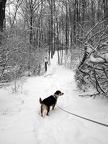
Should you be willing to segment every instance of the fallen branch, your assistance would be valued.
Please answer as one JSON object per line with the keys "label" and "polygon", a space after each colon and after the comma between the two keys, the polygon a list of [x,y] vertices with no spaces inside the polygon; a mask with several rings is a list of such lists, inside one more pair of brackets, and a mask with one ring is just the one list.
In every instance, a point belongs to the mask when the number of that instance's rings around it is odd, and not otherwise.
{"label": "fallen branch", "polygon": [[93,97],[93,99],[97,96],[99,96],[100,92],[99,92],[92,94],[80,95],[78,96],[85,97]]}

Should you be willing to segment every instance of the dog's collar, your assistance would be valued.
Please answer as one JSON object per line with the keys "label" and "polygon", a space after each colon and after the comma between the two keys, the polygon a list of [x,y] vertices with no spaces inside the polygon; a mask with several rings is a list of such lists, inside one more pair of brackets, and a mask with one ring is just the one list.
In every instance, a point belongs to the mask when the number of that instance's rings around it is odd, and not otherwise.
{"label": "dog's collar", "polygon": [[57,100],[58,97],[54,94],[53,97]]}

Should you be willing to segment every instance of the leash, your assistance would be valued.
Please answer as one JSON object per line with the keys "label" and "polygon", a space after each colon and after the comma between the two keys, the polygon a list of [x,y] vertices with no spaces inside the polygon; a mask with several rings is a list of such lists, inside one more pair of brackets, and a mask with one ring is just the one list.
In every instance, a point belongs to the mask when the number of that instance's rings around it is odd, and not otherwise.
{"label": "leash", "polygon": [[103,126],[108,127],[108,125],[97,121],[95,121],[91,119],[86,118],[82,116],[72,113],[64,109],[57,105],[59,108],[60,109],[65,112],[72,115],[83,119],[89,121]]}

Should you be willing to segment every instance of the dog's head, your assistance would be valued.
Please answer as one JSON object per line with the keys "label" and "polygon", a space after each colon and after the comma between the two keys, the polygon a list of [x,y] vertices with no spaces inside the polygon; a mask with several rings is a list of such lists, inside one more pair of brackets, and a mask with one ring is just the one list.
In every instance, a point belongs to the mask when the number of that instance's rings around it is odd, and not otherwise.
{"label": "dog's head", "polygon": [[54,94],[58,97],[63,95],[65,93],[63,93],[59,90],[57,90]]}

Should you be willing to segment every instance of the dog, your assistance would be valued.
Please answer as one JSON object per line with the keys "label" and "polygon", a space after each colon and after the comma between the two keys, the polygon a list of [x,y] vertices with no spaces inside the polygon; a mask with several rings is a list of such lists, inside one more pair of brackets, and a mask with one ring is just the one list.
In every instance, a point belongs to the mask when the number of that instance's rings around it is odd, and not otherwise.
{"label": "dog", "polygon": [[41,105],[41,115],[43,118],[43,111],[46,110],[47,111],[46,115],[48,116],[50,111],[50,107],[52,106],[52,109],[53,111],[57,102],[58,97],[64,95],[62,94],[65,94],[58,90],[54,93],[55,94],[48,97],[43,100],[40,98],[39,101]]}

